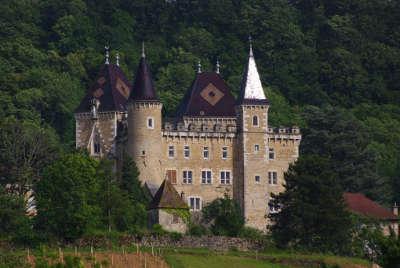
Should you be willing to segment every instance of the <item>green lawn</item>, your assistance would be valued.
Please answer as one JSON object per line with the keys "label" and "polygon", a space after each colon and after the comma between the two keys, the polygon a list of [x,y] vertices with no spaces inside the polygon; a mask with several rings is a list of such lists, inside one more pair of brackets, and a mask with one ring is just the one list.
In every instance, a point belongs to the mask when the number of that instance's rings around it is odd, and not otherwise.
{"label": "green lawn", "polygon": [[224,255],[210,255],[210,256],[186,254],[169,254],[165,256],[165,259],[171,268],[226,268],[244,268],[242,267],[251,268],[281,268],[288,267],[280,265],[269,263],[264,260],[258,260],[250,258],[234,256]]}
{"label": "green lawn", "polygon": [[258,253],[250,252],[239,252],[235,251],[227,252],[217,252],[204,249],[164,249],[163,254],[164,258],[171,268],[217,268],[221,267],[236,268],[248,267],[251,268],[255,267],[272,268],[294,268],[304,267],[308,268],[313,267],[329,267],[352,268],[370,268],[371,265],[368,261],[359,259],[317,254],[303,254],[295,252],[275,251]]}

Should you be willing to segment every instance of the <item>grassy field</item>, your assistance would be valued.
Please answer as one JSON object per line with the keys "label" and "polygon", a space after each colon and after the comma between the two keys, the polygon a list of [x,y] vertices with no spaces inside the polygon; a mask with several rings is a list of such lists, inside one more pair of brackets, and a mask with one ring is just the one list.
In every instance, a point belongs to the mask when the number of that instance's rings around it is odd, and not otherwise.
{"label": "grassy field", "polygon": [[276,251],[268,251],[259,253],[253,252],[241,252],[237,251],[221,252],[212,251],[207,249],[157,248],[149,248],[132,246],[123,248],[117,247],[105,249],[96,249],[82,248],[78,249],[70,248],[59,249],[51,248],[44,250],[35,250],[31,251],[23,250],[4,252],[0,249],[0,268],[23,267],[34,267],[38,260],[43,259],[50,264],[54,264],[58,262],[66,263],[68,256],[73,257],[78,257],[82,261],[83,267],[88,268],[94,267],[95,263],[100,264],[103,268],[107,267],[122,268],[127,267],[166,268],[239,268],[298,268],[302,267],[309,268],[368,268],[372,267],[371,263],[364,260],[359,259],[325,255],[311,254],[302,254],[294,252]]}
{"label": "grassy field", "polygon": [[309,268],[317,267],[348,268],[369,268],[373,266],[367,261],[359,259],[315,254],[303,254],[277,251],[273,252],[254,253],[248,252],[215,252],[203,249],[176,249],[174,250],[168,250],[164,251],[163,256],[166,261],[171,268],[221,268],[225,267],[230,268],[240,268],[244,267],[255,268],[261,267],[266,268],[281,268],[285,267],[290,268],[298,268],[302,267]]}

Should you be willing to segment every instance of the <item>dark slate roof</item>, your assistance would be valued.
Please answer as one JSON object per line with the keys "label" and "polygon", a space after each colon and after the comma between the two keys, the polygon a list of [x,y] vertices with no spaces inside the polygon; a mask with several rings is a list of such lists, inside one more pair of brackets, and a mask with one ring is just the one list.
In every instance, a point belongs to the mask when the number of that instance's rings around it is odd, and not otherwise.
{"label": "dark slate roof", "polygon": [[149,206],[149,209],[166,208],[176,208],[187,209],[188,207],[187,205],[182,199],[176,190],[173,186],[168,180],[164,180],[160,187],[154,196],[154,197]]}
{"label": "dark slate roof", "polygon": [[155,89],[150,69],[148,65],[144,56],[142,56],[139,63],[135,77],[132,91],[130,97],[130,99],[134,100],[157,101],[159,100],[157,95]]}
{"label": "dark slate roof", "polygon": [[384,220],[398,220],[398,216],[394,215],[389,209],[383,207],[360,193],[344,193],[344,199],[347,206],[350,211],[357,214],[377,219]]}
{"label": "dark slate roof", "polygon": [[[235,117],[235,112],[234,108],[235,104],[235,100],[227,85],[220,75],[214,72],[205,72],[197,74],[190,88],[186,93],[178,109],[177,115],[178,117],[187,116],[220,116]],[[209,88],[206,95],[205,92],[205,88]]]}
{"label": "dark slate roof", "polygon": [[124,111],[127,100],[130,94],[132,88],[131,84],[124,74],[122,70],[117,65],[111,64],[104,64],[101,68],[99,73],[93,85],[89,89],[86,95],[83,99],[78,107],[75,111],[77,113],[90,112],[91,108],[90,102],[94,98],[98,99],[100,102],[98,109],[99,112],[106,111]]}

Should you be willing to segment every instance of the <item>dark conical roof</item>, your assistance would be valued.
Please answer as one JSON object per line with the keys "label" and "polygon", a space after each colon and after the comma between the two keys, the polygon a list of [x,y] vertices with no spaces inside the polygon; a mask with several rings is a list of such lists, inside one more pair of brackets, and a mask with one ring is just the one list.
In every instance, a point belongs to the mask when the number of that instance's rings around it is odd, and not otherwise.
{"label": "dark conical roof", "polygon": [[144,55],[142,55],[137,70],[135,77],[133,86],[130,97],[131,100],[144,100],[157,101],[159,100],[155,90],[150,68],[147,63]]}
{"label": "dark conical roof", "polygon": [[187,116],[221,116],[234,117],[235,115],[234,104],[235,106],[235,100],[227,85],[218,73],[212,72],[205,72],[197,74],[191,86],[185,95],[178,109],[177,115],[178,117]]}
{"label": "dark conical roof", "polygon": [[176,208],[187,209],[188,207],[187,205],[182,199],[174,187],[168,180],[164,180],[160,187],[154,196],[154,197],[149,206],[149,209],[166,208]]}
{"label": "dark conical roof", "polygon": [[131,84],[119,66],[112,64],[104,64],[101,68],[99,73],[97,76],[96,81],[90,88],[78,107],[75,111],[77,113],[81,113],[90,112],[91,106],[91,101],[94,97],[100,102],[98,109],[99,112],[106,111],[124,111],[126,106],[125,106],[130,94],[132,88]]}

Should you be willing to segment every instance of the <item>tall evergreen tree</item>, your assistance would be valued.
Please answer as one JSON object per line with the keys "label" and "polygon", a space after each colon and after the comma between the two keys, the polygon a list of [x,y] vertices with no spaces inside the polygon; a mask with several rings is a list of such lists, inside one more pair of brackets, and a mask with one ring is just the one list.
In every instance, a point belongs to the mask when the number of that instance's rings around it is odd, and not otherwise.
{"label": "tall evergreen tree", "polygon": [[336,176],[332,171],[329,160],[315,155],[309,155],[305,156],[301,156],[295,164],[290,166],[288,171],[285,176],[285,191],[273,197],[272,204],[280,208],[280,212],[275,214],[270,214],[270,218],[275,224],[271,227],[272,235],[280,247],[291,247],[317,251],[339,253],[346,253],[350,244],[351,238],[351,230],[352,226],[349,212],[346,210],[343,198],[343,193]]}

